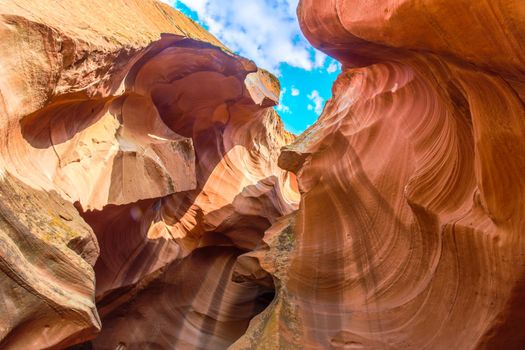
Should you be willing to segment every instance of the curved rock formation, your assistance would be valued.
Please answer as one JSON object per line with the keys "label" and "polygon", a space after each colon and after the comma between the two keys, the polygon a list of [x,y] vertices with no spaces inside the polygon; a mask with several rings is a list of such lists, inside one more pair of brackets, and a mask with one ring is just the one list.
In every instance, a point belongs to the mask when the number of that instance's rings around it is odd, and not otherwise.
{"label": "curved rock formation", "polygon": [[204,30],[172,8],[154,1],[97,0],[87,3],[71,0],[49,3],[13,0],[1,3],[0,37],[2,41],[0,94],[2,185],[0,267],[1,272],[0,347],[8,349],[63,348],[89,340],[98,349],[160,347],[225,348],[242,335],[250,319],[268,305],[273,294],[273,284],[262,287],[251,281],[233,282],[231,278],[237,256],[259,247],[264,231],[279,218],[295,210],[298,197],[294,176],[276,166],[280,148],[294,139],[286,132],[272,106],[278,102],[279,84],[271,74],[257,69],[254,63],[233,54]]}
{"label": "curved rock formation", "polygon": [[297,12],[304,32],[314,45],[343,62],[343,70],[320,119],[281,154],[280,165],[297,173],[302,199],[294,223],[275,225],[264,237],[269,242],[275,234],[294,240],[287,260],[275,260],[280,248],[274,243],[257,253],[250,253],[268,273],[276,275],[281,285],[273,304],[253,321],[246,335],[232,348],[339,349],[519,349],[525,347],[525,336],[519,325],[525,320],[525,311],[522,304],[525,288],[525,242],[523,238],[525,210],[525,101],[525,4],[521,1],[388,1],[302,0]]}
{"label": "curved rock formation", "polygon": [[318,122],[297,138],[285,131],[273,107],[279,99],[279,83],[271,74],[231,52],[207,32],[175,10],[153,0],[119,0],[63,1],[5,0],[0,3],[0,165],[0,349],[308,349],[524,349],[525,291],[525,204],[525,5],[519,1],[395,1],[301,0],[298,12],[303,32],[314,45],[343,63],[343,71],[333,87],[333,95]]}

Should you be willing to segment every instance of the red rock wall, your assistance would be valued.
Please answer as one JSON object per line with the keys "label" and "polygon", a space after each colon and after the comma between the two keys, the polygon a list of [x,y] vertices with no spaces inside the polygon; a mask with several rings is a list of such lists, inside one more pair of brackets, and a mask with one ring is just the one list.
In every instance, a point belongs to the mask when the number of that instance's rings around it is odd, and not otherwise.
{"label": "red rock wall", "polygon": [[300,1],[298,13],[302,29],[312,44],[342,62],[343,70],[333,87],[333,94],[318,122],[297,138],[286,132],[272,106],[278,101],[279,85],[274,77],[247,60],[232,54],[202,28],[167,6],[148,0],[106,0],[46,2],[7,0],[0,4],[0,165],[0,349],[87,348],[116,349],[520,349],[525,347],[524,272],[525,162],[525,7],[520,0],[496,1]]}
{"label": "red rock wall", "polygon": [[[525,208],[525,112],[523,83],[525,79],[525,4],[520,1],[327,1],[301,0],[298,13],[304,33],[315,46],[343,62],[343,71],[333,87],[333,95],[319,120],[281,154],[280,166],[296,172],[302,197],[293,228],[294,245],[285,269],[278,300],[257,319],[235,348],[253,348],[262,343],[286,349],[474,349],[522,349],[525,345],[525,337],[519,325],[525,320],[525,310],[518,301],[523,299],[525,246],[523,237]],[[262,267],[272,273],[276,263],[265,266],[276,248],[271,246],[257,255]]]}

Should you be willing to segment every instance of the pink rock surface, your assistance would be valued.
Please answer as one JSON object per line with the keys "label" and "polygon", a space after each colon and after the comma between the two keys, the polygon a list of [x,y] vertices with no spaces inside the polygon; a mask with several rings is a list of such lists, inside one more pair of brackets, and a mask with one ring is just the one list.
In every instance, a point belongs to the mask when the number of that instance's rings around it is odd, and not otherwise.
{"label": "pink rock surface", "polygon": [[[297,173],[301,202],[295,221],[287,230],[277,226],[267,232],[268,240],[274,230],[294,236],[294,244],[280,278],[283,283],[272,306],[254,320],[246,335],[232,348],[346,349],[521,349],[525,344],[522,328],[525,312],[519,301],[524,297],[524,227],[525,115],[523,87],[525,67],[525,4],[520,1],[388,1],[302,0],[297,13],[304,33],[315,46],[343,62],[343,71],[333,87],[333,96],[318,121],[281,153],[280,165]],[[270,246],[255,255],[263,269],[273,274],[276,262],[267,266],[276,248]]]}

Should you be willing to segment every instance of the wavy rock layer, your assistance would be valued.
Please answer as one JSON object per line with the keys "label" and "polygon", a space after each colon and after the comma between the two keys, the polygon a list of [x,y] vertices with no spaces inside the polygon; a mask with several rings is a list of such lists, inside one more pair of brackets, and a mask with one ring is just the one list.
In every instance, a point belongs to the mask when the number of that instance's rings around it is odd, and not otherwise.
{"label": "wavy rock layer", "polygon": [[523,298],[525,291],[525,205],[525,5],[520,1],[388,1],[302,0],[298,12],[302,29],[313,44],[344,63],[321,119],[297,139],[286,132],[272,107],[279,99],[279,84],[273,76],[224,48],[216,39],[178,12],[152,0],[55,1],[7,0],[0,3],[0,165],[0,349],[86,348],[103,349],[475,349],[521,349],[525,347]]}
{"label": "wavy rock layer", "polygon": [[100,349],[159,347],[226,348],[242,335],[252,317],[264,309],[273,297],[273,283],[263,286],[250,280],[232,281],[237,257],[260,246],[263,234],[278,218],[295,210],[298,198],[295,176],[276,166],[280,148],[292,141],[273,109],[279,95],[279,84],[271,74],[257,69],[254,63],[230,53],[211,35],[172,8],[154,1],[105,0],[45,2],[17,0],[0,4],[0,76],[0,119],[2,171],[0,217],[0,347],[7,349],[63,348],[88,341],[85,345]]}
{"label": "wavy rock layer", "polygon": [[525,242],[523,238],[525,211],[525,93],[525,4],[521,1],[402,1],[301,0],[298,12],[303,31],[314,45],[343,62],[343,70],[333,89],[334,94],[318,121],[281,154],[280,165],[297,173],[302,198],[294,224],[275,226],[264,235],[267,242],[276,234],[294,239],[291,251],[285,261],[274,260],[280,247],[272,244],[253,255],[262,268],[279,279],[277,297],[267,311],[253,321],[249,331],[233,348],[338,349],[523,349],[525,337],[520,325],[525,319],[522,303],[525,289]]}

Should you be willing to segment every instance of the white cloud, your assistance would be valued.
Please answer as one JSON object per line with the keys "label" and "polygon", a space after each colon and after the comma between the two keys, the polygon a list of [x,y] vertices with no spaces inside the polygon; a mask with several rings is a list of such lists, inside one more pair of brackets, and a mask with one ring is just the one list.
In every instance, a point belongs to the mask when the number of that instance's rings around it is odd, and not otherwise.
{"label": "white cloud", "polygon": [[295,96],[299,96],[300,94],[300,90],[292,86],[291,91],[291,95],[295,97]]}
{"label": "white cloud", "polygon": [[258,66],[268,69],[273,72],[278,73],[280,63],[286,63],[291,66],[308,70],[324,67],[326,55],[313,49],[302,35],[297,21],[296,10],[299,0],[176,0],[172,0],[173,3],[182,2],[189,8],[197,12],[201,21],[208,27],[210,32],[216,36],[230,48],[238,53],[255,61]]}
{"label": "white cloud", "polygon": [[321,114],[323,107],[324,102],[324,98],[322,98],[317,90],[313,90],[308,96],[308,97],[313,104],[308,105],[307,109],[312,110],[312,108],[317,115]]}
{"label": "white cloud", "polygon": [[287,89],[285,88],[283,88],[280,95],[279,102],[276,108],[277,110],[278,111],[282,113],[289,113],[291,112],[290,108],[283,103],[283,98],[287,91]]}
{"label": "white cloud", "polygon": [[283,113],[290,113],[291,111],[289,107],[281,103],[275,108],[280,112]]}
{"label": "white cloud", "polygon": [[327,56],[323,53],[321,51],[317,51],[316,49],[315,53],[314,58],[315,56],[314,67],[317,68],[322,68],[324,65],[327,58]]}
{"label": "white cloud", "polygon": [[176,5],[177,1],[178,0],[159,0],[159,1],[167,4],[173,7]]}
{"label": "white cloud", "polygon": [[330,63],[326,70],[329,74],[331,74],[335,72],[339,69],[340,69],[340,64],[334,61]]}

